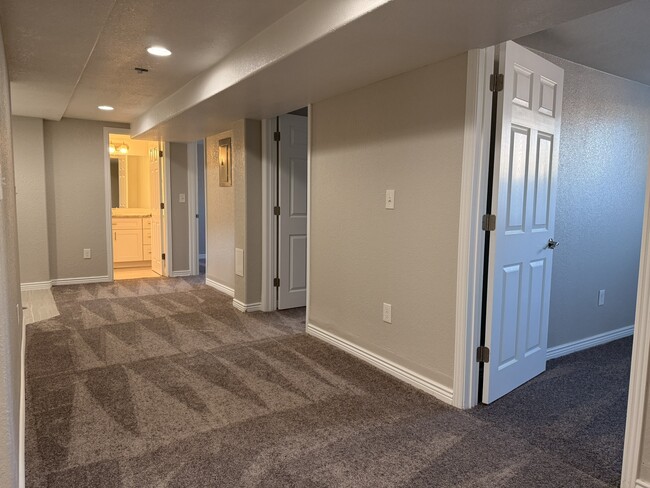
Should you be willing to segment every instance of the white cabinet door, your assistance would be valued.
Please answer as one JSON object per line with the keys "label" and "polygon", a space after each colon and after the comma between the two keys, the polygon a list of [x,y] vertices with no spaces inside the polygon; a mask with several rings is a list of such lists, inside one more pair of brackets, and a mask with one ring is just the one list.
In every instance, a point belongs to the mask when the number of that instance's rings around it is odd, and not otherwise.
{"label": "white cabinet door", "polygon": [[499,47],[499,72],[504,75],[503,92],[498,94],[492,211],[496,216],[496,229],[490,233],[486,323],[486,344],[490,350],[489,360],[484,368],[483,403],[490,403],[544,371],[546,366],[546,357],[553,245],[549,240],[554,238],[555,207],[559,141],[564,73],[562,69],[513,42],[507,42]]}
{"label": "white cabinet door", "polygon": [[113,230],[113,236],[114,262],[126,262],[143,261],[142,233],[142,229],[122,229],[120,230]]}

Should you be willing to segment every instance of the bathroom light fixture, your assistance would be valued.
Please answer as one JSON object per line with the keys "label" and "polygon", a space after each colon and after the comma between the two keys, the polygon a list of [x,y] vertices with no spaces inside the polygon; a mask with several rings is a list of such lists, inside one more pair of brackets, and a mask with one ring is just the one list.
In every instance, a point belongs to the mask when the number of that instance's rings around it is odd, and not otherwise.
{"label": "bathroom light fixture", "polygon": [[121,144],[121,145],[117,147],[118,152],[122,154],[127,154],[129,150],[129,146],[124,143]]}
{"label": "bathroom light fixture", "polygon": [[116,150],[116,148],[114,144],[112,143],[110,144],[109,145],[108,150],[109,154],[114,154]]}
{"label": "bathroom light fixture", "polygon": [[97,108],[104,111],[110,111],[114,110],[114,107],[106,105],[101,105],[97,107]]}
{"label": "bathroom light fixture", "polygon": [[166,57],[172,54],[171,51],[164,47],[160,46],[152,46],[148,48],[147,47],[147,52],[153,55],[158,56]]}

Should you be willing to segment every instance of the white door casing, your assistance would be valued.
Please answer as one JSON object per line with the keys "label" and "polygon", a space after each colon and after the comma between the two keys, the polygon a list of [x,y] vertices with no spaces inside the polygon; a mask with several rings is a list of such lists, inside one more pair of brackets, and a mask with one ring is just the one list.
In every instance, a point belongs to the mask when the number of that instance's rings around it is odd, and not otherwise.
{"label": "white door casing", "polygon": [[151,196],[151,210],[152,214],[151,221],[151,266],[153,271],[159,275],[163,275],[162,250],[162,228],[161,223],[162,219],[161,200],[161,177],[160,172],[161,160],[159,156],[159,151],[157,143],[155,146],[151,146],[149,150],[150,172]]}
{"label": "white door casing", "polygon": [[484,365],[483,402],[490,403],[544,371],[546,367],[546,357],[553,250],[548,245],[549,239],[554,238],[555,208],[564,70],[510,41],[499,46],[499,73],[503,74],[503,91],[498,98],[496,125],[492,214],[496,214],[496,229],[490,233],[486,325],[486,344],[490,349],[489,361]]}
{"label": "white door casing", "polygon": [[306,306],[307,272],[307,185],[308,117],[288,114],[279,117],[279,129],[281,136],[278,161],[279,167],[279,199],[280,207],[279,228],[278,273],[280,280],[278,299],[278,309],[284,309]]}

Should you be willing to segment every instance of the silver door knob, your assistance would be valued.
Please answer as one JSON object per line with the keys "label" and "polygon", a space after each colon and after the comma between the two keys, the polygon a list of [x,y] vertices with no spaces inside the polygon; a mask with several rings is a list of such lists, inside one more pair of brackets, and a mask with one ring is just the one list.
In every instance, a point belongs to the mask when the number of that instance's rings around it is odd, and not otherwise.
{"label": "silver door knob", "polygon": [[552,250],[556,248],[559,244],[560,243],[556,241],[552,238],[548,239],[547,248]]}

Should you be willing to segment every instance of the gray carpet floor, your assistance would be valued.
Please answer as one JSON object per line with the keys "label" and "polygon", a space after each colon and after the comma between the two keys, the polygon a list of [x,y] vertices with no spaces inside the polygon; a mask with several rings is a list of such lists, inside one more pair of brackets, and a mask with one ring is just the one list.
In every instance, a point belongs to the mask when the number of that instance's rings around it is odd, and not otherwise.
{"label": "gray carpet floor", "polygon": [[604,346],[614,366],[595,368],[592,354],[578,355],[551,362],[549,372],[492,405],[464,412],[453,409],[336,349],[304,334],[304,310],[242,314],[232,308],[230,299],[193,278],[129,280],[108,284],[55,287],[53,292],[61,316],[27,326],[26,473],[28,487],[120,488],[175,487],[601,487],[617,485],[623,439],[626,382],[629,366],[629,340]]}

